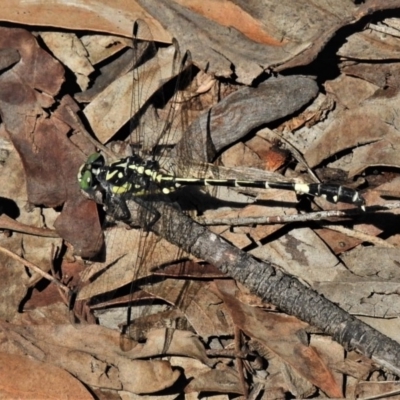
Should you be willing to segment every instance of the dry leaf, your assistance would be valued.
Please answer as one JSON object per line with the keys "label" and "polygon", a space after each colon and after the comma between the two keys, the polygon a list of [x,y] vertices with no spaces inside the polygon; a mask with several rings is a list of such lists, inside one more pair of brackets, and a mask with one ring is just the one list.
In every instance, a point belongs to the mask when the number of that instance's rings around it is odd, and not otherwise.
{"label": "dry leaf", "polygon": [[88,59],[88,55],[85,48],[76,35],[72,34],[52,32],[44,32],[40,36],[54,55],[75,74],[78,84],[82,90],[86,90],[89,85],[89,75],[95,70]]}
{"label": "dry leaf", "polygon": [[[236,300],[236,287],[230,282],[220,281],[217,287],[230,311],[235,324],[249,336],[262,343],[262,344],[309,381],[320,388],[329,395],[335,397],[342,397],[340,385],[335,380],[332,373],[327,367],[316,351],[311,347],[306,346],[301,339],[301,332],[306,325],[293,317],[288,317],[271,313],[266,313],[262,310],[245,305]],[[282,341],[282,337],[285,337],[285,341]]]}
{"label": "dry leaf", "polygon": [[37,361],[25,356],[14,355],[5,353],[0,353],[0,395],[2,399],[13,399],[17,398],[30,399],[63,399],[78,398],[84,400],[94,399],[93,397],[83,384],[63,369],[48,364],[43,362]]}

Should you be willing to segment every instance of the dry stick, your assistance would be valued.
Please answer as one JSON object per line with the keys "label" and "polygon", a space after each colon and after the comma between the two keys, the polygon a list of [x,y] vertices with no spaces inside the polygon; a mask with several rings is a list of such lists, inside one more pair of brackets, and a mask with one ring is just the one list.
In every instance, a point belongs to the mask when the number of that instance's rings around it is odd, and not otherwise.
{"label": "dry stick", "polygon": [[394,203],[390,203],[384,206],[379,206],[379,209],[375,206],[369,207],[364,211],[358,209],[351,209],[343,211],[341,210],[333,210],[312,212],[304,214],[286,215],[275,216],[255,217],[223,218],[217,218],[209,219],[205,217],[194,218],[197,222],[203,225],[232,225],[239,226],[243,225],[266,224],[278,224],[295,222],[316,221],[320,221],[329,218],[345,218],[357,215],[364,215],[368,213],[388,212],[394,209],[400,208],[400,202],[396,202]]}
{"label": "dry stick", "polygon": [[55,278],[51,275],[45,272],[39,268],[39,267],[25,259],[24,259],[11,251],[1,246],[0,247],[0,252],[1,252],[7,255],[17,261],[21,263],[25,266],[39,274],[50,281],[51,282],[55,284],[67,293],[70,293],[70,289]]}
{"label": "dry stick", "polygon": [[[294,215],[282,216],[259,217],[227,218],[214,219],[210,221],[204,218],[197,218],[196,221],[205,225],[236,225],[275,224],[310,221],[316,221],[322,224],[324,228],[340,232],[346,235],[375,245],[380,247],[391,248],[396,248],[396,246],[387,242],[387,241],[372,235],[365,234],[365,233],[343,227],[338,225],[326,224],[325,219],[335,217],[348,217],[354,215],[364,214],[364,212],[358,209],[342,211],[337,210],[316,212],[312,213]],[[381,212],[387,212],[392,209],[400,208],[400,202],[392,203],[379,210]]]}
{"label": "dry stick", "polygon": [[5,214],[0,216],[0,229],[14,231],[37,236],[50,237],[56,238],[60,237],[55,230],[50,229],[46,228],[41,228],[35,227],[21,223],[11,218]]}
{"label": "dry stick", "polygon": [[329,218],[342,217],[346,218],[347,217],[360,214],[360,210],[354,209],[355,210],[342,211],[334,210],[313,212],[305,214],[283,215],[272,216],[254,217],[224,218],[217,218],[209,219],[205,217],[199,217],[195,218],[195,221],[203,225],[228,225],[243,226],[260,224],[261,225],[290,223],[294,222],[317,221]]}
{"label": "dry stick", "polygon": [[[359,320],[300,282],[297,278],[287,275],[270,263],[257,261],[247,254],[231,245],[219,236],[211,232],[168,204],[163,203],[151,203],[161,216],[150,228],[151,230],[195,256],[201,258],[214,265],[221,271],[245,285],[265,302],[272,303],[282,311],[295,316],[320,329],[331,336],[348,350],[356,350],[396,374],[400,376],[400,344]],[[128,208],[137,211],[137,205],[131,199],[128,203]],[[137,226],[137,221],[130,221]]]}

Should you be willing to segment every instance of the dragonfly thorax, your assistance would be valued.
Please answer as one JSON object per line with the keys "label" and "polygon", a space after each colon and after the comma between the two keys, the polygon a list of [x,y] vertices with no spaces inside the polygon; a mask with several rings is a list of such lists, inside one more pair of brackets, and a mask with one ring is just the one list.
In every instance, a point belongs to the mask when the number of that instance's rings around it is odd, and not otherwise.
{"label": "dragonfly thorax", "polygon": [[85,164],[81,166],[78,176],[78,180],[83,191],[90,192],[99,187],[112,195],[120,195],[131,194],[135,196],[145,196],[150,194],[163,193],[168,193],[175,188],[170,186],[174,180],[172,176],[160,173],[160,168],[158,162],[151,160],[144,160],[136,154],[113,162],[106,166],[104,157],[99,153],[95,153],[89,157]]}

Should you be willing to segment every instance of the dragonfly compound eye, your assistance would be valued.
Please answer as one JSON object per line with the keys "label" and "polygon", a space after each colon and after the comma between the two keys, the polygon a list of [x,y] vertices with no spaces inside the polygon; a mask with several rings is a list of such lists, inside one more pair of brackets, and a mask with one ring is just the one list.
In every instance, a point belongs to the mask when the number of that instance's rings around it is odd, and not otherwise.
{"label": "dragonfly compound eye", "polygon": [[99,153],[94,153],[88,157],[86,163],[81,166],[78,175],[78,180],[80,188],[85,191],[89,191],[95,187],[98,183],[96,177],[99,173],[101,168],[105,166],[105,160],[103,156]]}
{"label": "dragonfly compound eye", "polygon": [[79,184],[81,189],[85,191],[88,191],[94,188],[95,184],[95,180],[92,171],[88,170],[84,170],[84,169],[87,165],[88,164],[84,164],[81,168],[80,173],[79,171],[78,178]]}

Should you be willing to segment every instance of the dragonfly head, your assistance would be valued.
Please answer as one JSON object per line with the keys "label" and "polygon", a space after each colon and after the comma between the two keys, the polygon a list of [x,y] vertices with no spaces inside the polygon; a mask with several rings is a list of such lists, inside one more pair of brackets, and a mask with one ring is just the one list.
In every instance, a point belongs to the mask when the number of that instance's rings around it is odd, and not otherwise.
{"label": "dragonfly head", "polygon": [[85,163],[80,168],[77,176],[80,188],[84,191],[89,192],[95,189],[99,183],[97,177],[101,170],[105,164],[105,160],[102,154],[98,153],[93,153],[95,154],[90,155]]}

